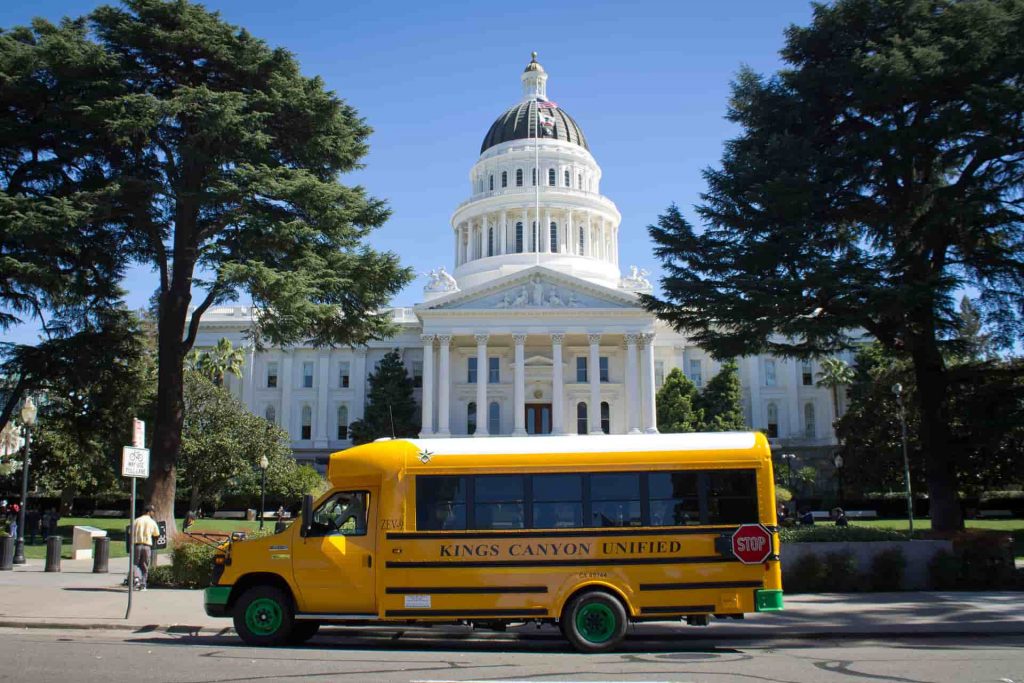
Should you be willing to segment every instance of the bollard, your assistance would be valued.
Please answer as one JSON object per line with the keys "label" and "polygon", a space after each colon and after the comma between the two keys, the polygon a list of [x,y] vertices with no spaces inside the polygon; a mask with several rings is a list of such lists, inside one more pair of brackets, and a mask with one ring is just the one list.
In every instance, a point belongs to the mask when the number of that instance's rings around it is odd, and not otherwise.
{"label": "bollard", "polygon": [[94,561],[92,573],[108,573],[109,551],[109,537],[96,537],[94,540]]}
{"label": "bollard", "polygon": [[61,572],[61,550],[62,538],[58,535],[53,535],[46,538],[46,549],[45,572]]}
{"label": "bollard", "polygon": [[13,570],[13,559],[15,540],[13,536],[0,536],[0,571],[9,571]]}

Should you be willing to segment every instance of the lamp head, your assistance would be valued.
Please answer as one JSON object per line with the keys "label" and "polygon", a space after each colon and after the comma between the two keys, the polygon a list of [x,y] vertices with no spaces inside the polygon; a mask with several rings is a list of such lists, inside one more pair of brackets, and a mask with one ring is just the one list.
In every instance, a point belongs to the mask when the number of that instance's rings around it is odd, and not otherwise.
{"label": "lamp head", "polygon": [[260,457],[259,466],[261,470],[266,470],[269,465],[269,461],[265,455]]}
{"label": "lamp head", "polygon": [[892,391],[897,398],[901,396],[903,389],[902,385],[900,383],[896,383],[892,385]]}
{"label": "lamp head", "polygon": [[35,424],[37,413],[37,407],[30,396],[25,399],[25,400],[20,413],[24,426],[31,427]]}

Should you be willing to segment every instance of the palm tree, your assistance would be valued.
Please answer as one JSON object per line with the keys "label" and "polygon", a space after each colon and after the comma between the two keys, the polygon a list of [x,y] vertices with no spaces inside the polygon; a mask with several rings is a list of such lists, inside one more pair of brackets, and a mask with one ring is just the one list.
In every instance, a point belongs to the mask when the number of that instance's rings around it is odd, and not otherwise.
{"label": "palm tree", "polygon": [[188,361],[199,372],[207,377],[217,386],[222,386],[225,375],[229,373],[240,378],[244,360],[244,352],[240,349],[235,349],[228,338],[221,338],[213,348],[200,354],[191,355]]}
{"label": "palm tree", "polygon": [[855,377],[854,371],[845,361],[832,357],[824,359],[820,362],[821,370],[818,374],[817,386],[822,387],[831,388],[834,413],[834,422],[839,419],[839,387],[851,384]]}

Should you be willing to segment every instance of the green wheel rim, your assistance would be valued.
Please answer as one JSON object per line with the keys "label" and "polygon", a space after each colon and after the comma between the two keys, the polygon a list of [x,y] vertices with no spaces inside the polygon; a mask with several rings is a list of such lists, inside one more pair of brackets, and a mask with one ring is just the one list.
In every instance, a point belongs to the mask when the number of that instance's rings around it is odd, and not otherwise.
{"label": "green wheel rim", "polygon": [[245,612],[245,623],[249,630],[256,635],[265,636],[273,635],[279,630],[283,622],[283,610],[277,601],[269,598],[258,598],[248,605]]}
{"label": "green wheel rim", "polygon": [[575,619],[577,630],[583,638],[589,642],[597,644],[607,642],[615,632],[617,618],[610,607],[600,602],[593,602],[582,606],[578,611]]}

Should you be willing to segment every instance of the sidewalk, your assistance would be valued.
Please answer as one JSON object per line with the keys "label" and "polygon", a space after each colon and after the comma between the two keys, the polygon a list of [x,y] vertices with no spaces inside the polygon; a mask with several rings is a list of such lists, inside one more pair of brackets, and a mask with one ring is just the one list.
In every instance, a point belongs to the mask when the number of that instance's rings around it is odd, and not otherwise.
{"label": "sidewalk", "polygon": [[[1024,635],[1024,613],[1019,609],[1022,592],[908,592],[798,595],[786,596],[786,609],[780,613],[749,614],[745,620],[713,620],[710,628],[689,627],[676,622],[655,622],[636,625],[636,633],[656,637],[704,638],[869,637],[891,635],[933,636],[938,635]],[[124,620],[128,590],[120,585],[127,570],[127,558],[110,560],[110,574],[91,574],[92,561],[63,561],[61,573],[44,573],[42,561],[31,561],[11,572],[0,572],[0,627],[37,627],[145,630],[213,634],[231,628],[231,620],[206,617],[203,608],[203,591],[154,589],[134,595],[131,618]]]}

